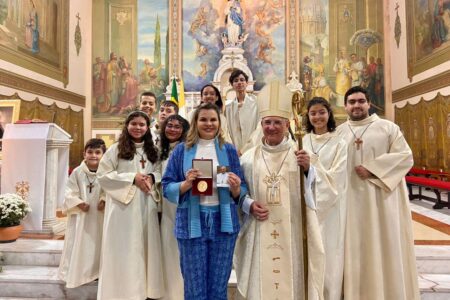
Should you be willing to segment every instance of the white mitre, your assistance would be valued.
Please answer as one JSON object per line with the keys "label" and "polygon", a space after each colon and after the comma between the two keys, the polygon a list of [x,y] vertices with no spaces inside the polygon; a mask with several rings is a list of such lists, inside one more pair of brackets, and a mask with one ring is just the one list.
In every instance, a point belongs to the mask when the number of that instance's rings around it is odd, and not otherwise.
{"label": "white mitre", "polygon": [[258,101],[259,115],[261,119],[270,116],[276,116],[288,119],[290,119],[292,114],[292,107],[291,103],[293,94],[286,86],[286,85],[278,81],[272,81],[264,86],[258,96]]}

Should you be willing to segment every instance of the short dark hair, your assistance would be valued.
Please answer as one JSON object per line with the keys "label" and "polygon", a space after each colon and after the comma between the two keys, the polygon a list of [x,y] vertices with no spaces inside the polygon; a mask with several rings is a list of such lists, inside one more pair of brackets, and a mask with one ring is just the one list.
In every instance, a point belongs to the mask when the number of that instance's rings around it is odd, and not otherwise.
{"label": "short dark hair", "polygon": [[[322,105],[327,109],[329,116],[329,118],[327,124],[327,128],[329,132],[331,132],[335,131],[336,127],[336,123],[332,109],[330,103],[325,99],[321,97],[313,97],[308,104],[307,109],[308,113],[311,107],[318,104]],[[314,127],[310,121],[309,118],[309,113],[308,115],[307,113],[306,124],[306,130],[308,133],[313,132]]]}
{"label": "short dark hair", "polygon": [[162,102],[160,106],[163,107],[173,107],[177,115],[179,112],[179,108],[177,104],[177,103],[174,102],[170,100],[166,100]]}
{"label": "short dark hair", "polygon": [[248,81],[248,77],[249,79],[248,75],[241,70],[239,69],[235,69],[231,74],[229,78],[229,83],[232,85],[235,78],[240,77],[238,76],[243,75],[247,83]]}
{"label": "short dark hair", "polygon": [[84,149],[84,151],[87,151],[88,148],[95,149],[96,149],[100,148],[104,154],[106,151],[106,147],[105,143],[103,139],[95,138],[90,138],[86,143]]}
{"label": "short dark hair", "polygon": [[157,96],[156,98],[156,96],[153,92],[149,91],[145,91],[147,92],[143,92],[140,96],[140,100],[141,100],[143,96],[150,96],[154,98],[156,103]]}
{"label": "short dark hair", "polygon": [[216,101],[215,100],[215,105],[217,105],[220,109],[222,112],[223,104],[223,103],[220,92],[218,88],[212,84],[208,84],[204,86],[203,86],[201,90],[200,96],[202,97],[204,89],[208,87],[210,87],[214,89],[217,96],[218,97]]}
{"label": "short dark hair", "polygon": [[369,96],[368,91],[360,86],[353,86],[355,87],[351,87],[345,94],[344,99],[344,104],[347,104],[347,100],[350,95],[357,93],[362,93],[365,95],[367,102],[370,102],[370,100]]}

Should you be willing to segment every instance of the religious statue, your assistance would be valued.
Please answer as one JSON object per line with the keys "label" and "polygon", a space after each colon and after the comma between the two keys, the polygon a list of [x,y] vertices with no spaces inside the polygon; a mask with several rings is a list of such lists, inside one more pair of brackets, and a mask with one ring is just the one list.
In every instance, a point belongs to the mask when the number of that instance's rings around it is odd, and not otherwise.
{"label": "religious statue", "polygon": [[226,31],[223,35],[223,41],[225,47],[241,47],[247,36],[243,34],[243,24],[244,24],[242,8],[241,8],[239,0],[228,0],[225,10],[224,15],[225,13],[225,21]]}

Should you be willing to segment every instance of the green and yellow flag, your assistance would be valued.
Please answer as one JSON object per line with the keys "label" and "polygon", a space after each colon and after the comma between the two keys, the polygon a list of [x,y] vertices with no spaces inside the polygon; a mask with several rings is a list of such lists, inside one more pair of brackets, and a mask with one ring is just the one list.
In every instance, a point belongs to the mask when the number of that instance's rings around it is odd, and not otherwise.
{"label": "green and yellow flag", "polygon": [[174,77],[172,80],[172,84],[171,101],[172,101],[176,103],[178,106],[178,96],[177,87],[177,83]]}

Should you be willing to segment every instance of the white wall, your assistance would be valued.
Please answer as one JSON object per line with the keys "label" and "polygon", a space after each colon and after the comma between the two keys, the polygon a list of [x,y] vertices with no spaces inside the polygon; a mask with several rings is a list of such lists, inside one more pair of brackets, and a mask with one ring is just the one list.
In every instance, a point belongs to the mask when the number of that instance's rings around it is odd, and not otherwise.
{"label": "white wall", "polygon": [[[69,82],[65,90],[82,95],[86,97],[86,106],[84,109],[84,135],[85,139],[90,138],[91,132],[91,73],[92,33],[92,0],[70,0],[70,12],[68,44],[69,52]],[[58,88],[64,89],[63,83],[0,59],[0,68]],[[17,92],[22,99],[27,100],[33,100],[37,97],[45,104],[51,104],[55,102],[60,108],[67,108],[69,104],[63,102],[37,95],[3,86],[0,83],[0,94],[7,95],[11,95]],[[80,22],[80,26],[82,38],[82,46],[80,50],[79,56],[77,56],[74,37],[77,21],[76,14],[79,13],[81,18]],[[82,107],[70,104],[75,111],[81,111]]]}

